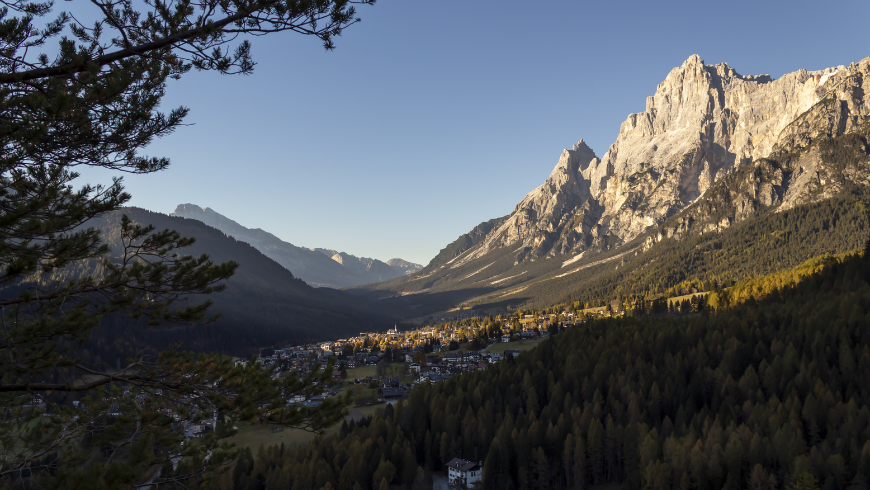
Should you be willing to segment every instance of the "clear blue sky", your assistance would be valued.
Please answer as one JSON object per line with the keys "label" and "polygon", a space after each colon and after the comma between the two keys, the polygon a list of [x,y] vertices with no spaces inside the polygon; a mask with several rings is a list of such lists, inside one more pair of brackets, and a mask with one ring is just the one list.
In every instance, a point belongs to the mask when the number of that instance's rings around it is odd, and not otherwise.
{"label": "clear blue sky", "polygon": [[[161,174],[125,178],[134,205],[166,213],[185,202],[212,208],[246,226],[264,229],[298,246],[330,248],[384,260],[397,257],[425,264],[444,246],[480,222],[510,213],[519,200],[548,176],[562,150],[582,138],[601,156],[617,135],[619,126],[629,113],[643,111],[646,99],[671,69],[696,52],[709,64],[725,61],[742,74],[768,73],[775,77],[802,68],[814,70],[849,63],[870,56],[870,3],[866,1],[626,2],[447,0],[379,0],[375,6],[359,9],[363,21],[344,32],[334,52],[325,52],[317,39],[289,33],[254,39],[255,73],[246,77],[194,73],[169,86],[165,110],[182,104],[192,109],[185,128],[149,147],[149,154],[169,156],[174,164]],[[108,174],[89,172],[82,178],[94,183],[108,181]]]}

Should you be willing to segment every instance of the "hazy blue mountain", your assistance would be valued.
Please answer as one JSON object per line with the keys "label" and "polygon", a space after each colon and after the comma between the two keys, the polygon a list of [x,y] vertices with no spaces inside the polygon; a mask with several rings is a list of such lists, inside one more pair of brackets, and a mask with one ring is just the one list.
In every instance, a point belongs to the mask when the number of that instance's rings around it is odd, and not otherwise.
{"label": "hazy blue mountain", "polygon": [[307,283],[314,286],[338,288],[373,283],[403,276],[409,271],[414,272],[423,269],[421,265],[409,263],[400,259],[392,259],[397,262],[394,266],[375,259],[358,257],[339,251],[319,248],[313,249],[295,246],[261,229],[250,229],[210,209],[191,204],[180,204],[172,215],[198,220],[221,231],[238,240],[248,243]]}
{"label": "hazy blue mountain", "polygon": [[[163,348],[172,343],[182,342],[183,349],[220,352],[237,355],[250,354],[260,347],[341,338],[356,335],[360,332],[386,330],[397,320],[389,308],[340,290],[312,287],[250,245],[199,221],[130,207],[87,221],[87,226],[98,228],[105,243],[113,250],[117,250],[120,243],[120,218],[125,213],[136,223],[153,225],[157,230],[174,229],[182,236],[196,238],[195,243],[179,252],[196,256],[207,254],[216,264],[232,260],[239,264],[237,271],[228,281],[226,290],[208,297],[214,302],[213,311],[222,314],[215,323],[195,327],[167,326],[152,328],[125,317],[108,317],[99,328],[96,337],[102,343],[99,350],[123,357],[127,350],[148,346]],[[94,259],[54,273],[52,279],[64,281],[80,277],[99,274],[100,261]],[[204,298],[193,298],[197,302]]]}

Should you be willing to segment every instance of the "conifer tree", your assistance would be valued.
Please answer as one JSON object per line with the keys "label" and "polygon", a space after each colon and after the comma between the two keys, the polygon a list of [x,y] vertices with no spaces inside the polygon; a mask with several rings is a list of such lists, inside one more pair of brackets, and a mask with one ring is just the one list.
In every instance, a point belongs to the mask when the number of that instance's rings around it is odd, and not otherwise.
{"label": "conifer tree", "polygon": [[[80,347],[103,319],[127,317],[144,327],[166,323],[195,324],[215,319],[207,313],[212,301],[188,304],[187,297],[220,292],[237,267],[235,263],[214,264],[207,256],[192,257],[182,252],[193,240],[112,214],[120,223],[120,237],[102,237],[87,221],[120,210],[130,198],[118,177],[106,186],[76,185],[80,167],[98,167],[136,176],[166,170],[170,159],[142,155],[142,148],[180,128],[189,111],[185,107],[159,112],[167,82],[194,70],[244,75],[253,72],[250,36],[286,31],[315,36],[329,50],[345,28],[357,22],[354,4],[372,4],[373,0],[187,0],[173,1],[92,0],[86,7],[94,10],[80,17],[59,10],[54,1],[0,0],[0,288],[0,407],[4,408],[0,422],[0,478],[45,480],[36,485],[92,488],[95,478],[107,488],[178,482],[208,477],[213,469],[227,466],[238,453],[221,440],[232,434],[235,421],[257,419],[318,431],[341,416],[345,400],[328,400],[316,409],[285,405],[280,396],[319,394],[332,369],[278,379],[255,363],[236,367],[231,359],[173,351],[139,356],[110,366],[83,360]],[[211,431],[187,444],[178,423],[197,424],[218,418]],[[85,277],[71,278],[80,270],[92,271]],[[92,24],[80,23],[77,18],[96,18]]]}

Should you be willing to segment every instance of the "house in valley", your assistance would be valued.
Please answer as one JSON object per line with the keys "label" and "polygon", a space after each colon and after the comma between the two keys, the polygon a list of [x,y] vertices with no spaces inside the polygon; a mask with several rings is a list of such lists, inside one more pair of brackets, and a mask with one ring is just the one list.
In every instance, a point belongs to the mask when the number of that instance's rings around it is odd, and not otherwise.
{"label": "house in valley", "polygon": [[482,478],[482,462],[467,461],[459,458],[455,458],[447,463],[448,471],[448,483],[449,487],[458,489],[465,488],[474,488],[480,486]]}

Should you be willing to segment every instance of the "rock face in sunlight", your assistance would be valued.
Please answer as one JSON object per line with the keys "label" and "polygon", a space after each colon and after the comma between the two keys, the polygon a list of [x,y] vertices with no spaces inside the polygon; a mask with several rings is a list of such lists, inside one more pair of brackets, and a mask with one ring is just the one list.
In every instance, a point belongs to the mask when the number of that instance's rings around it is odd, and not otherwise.
{"label": "rock face in sunlight", "polygon": [[[509,215],[484,222],[448,245],[421,271],[358,290],[375,298],[401,298],[409,304],[445,310],[465,305],[483,308],[558,303],[584,294],[595,298],[637,286],[650,290],[666,288],[704,274],[742,276],[770,272],[768,268],[812,255],[846,252],[864,244],[870,197],[870,58],[845,66],[816,71],[799,70],[774,80],[769,75],[745,76],[725,64],[707,65],[696,54],[672,70],[646,101],[646,111],[626,117],[615,142],[600,156],[582,140],[562,152],[549,178],[523,198]],[[769,255],[774,243],[788,254]],[[664,263],[671,264],[668,271],[657,268]]]}
{"label": "rock face in sunlight", "polygon": [[406,261],[402,259],[397,258],[393,258],[386,262],[389,266],[395,269],[400,270],[405,274],[412,274],[422,269],[424,267],[420,264],[417,264]]}
{"label": "rock face in sunlight", "polygon": [[376,259],[355,256],[347,253],[330,249],[316,248],[314,250],[324,254],[343,266],[360,274],[381,277],[388,279],[394,277],[419,271],[423,266],[419,264],[410,263],[401,259],[392,259],[386,262],[386,263]]}
{"label": "rock face in sunlight", "polygon": [[[870,57],[852,65],[816,71],[799,70],[775,80],[767,75],[743,76],[726,64],[707,65],[695,54],[669,73],[646,103],[646,111],[630,115],[621,126],[617,139],[600,159],[582,140],[570,150],[564,150],[546,183],[529,193],[499,227],[489,232],[479,247],[452,265],[462,265],[504,247],[516,249],[516,262],[532,261],[549,256],[607,250],[627,242],[694,203],[725,176],[771,154],[803,148],[819,135],[836,136],[852,132],[862,126],[870,111]],[[786,182],[781,178],[759,191],[767,193],[769,204],[778,203],[789,207],[827,197],[831,192],[808,192],[807,186],[819,181],[810,162]]]}
{"label": "rock face in sunlight", "polygon": [[265,255],[292,272],[297,277],[314,286],[339,288],[377,282],[402,276],[422,269],[421,265],[408,262],[401,259],[392,259],[389,264],[375,259],[357,257],[343,252],[325,249],[311,249],[295,246],[261,229],[249,229],[209,208],[202,208],[194,204],[180,204],[172,214],[198,220],[221,231],[238,240],[252,245]]}

